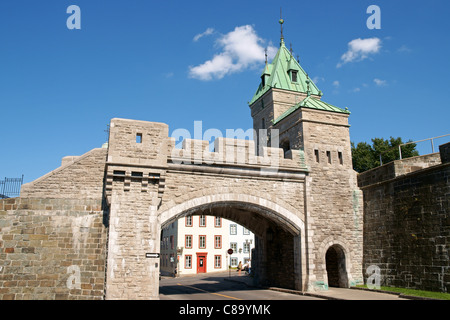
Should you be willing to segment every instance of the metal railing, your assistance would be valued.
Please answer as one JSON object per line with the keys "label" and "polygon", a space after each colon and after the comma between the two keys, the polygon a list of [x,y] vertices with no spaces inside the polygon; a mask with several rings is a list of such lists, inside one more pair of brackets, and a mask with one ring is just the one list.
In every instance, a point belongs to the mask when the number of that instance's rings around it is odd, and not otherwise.
{"label": "metal railing", "polygon": [[4,180],[0,180],[0,199],[16,197],[19,197],[22,184],[23,184],[23,174],[21,178],[6,178],[5,176]]}
{"label": "metal railing", "polygon": [[401,147],[406,145],[413,144],[430,140],[431,141],[431,145],[432,151],[431,153],[435,153],[434,145],[434,141],[433,140],[440,138],[447,137],[445,136],[450,136],[450,134],[446,134],[446,135],[439,136],[431,138],[424,139],[416,141],[404,143],[399,145],[398,147],[394,147],[379,154],[380,161],[380,165],[383,165],[382,158],[382,154],[386,153],[393,150],[394,149],[398,148],[399,154],[399,159],[402,160],[402,156]]}

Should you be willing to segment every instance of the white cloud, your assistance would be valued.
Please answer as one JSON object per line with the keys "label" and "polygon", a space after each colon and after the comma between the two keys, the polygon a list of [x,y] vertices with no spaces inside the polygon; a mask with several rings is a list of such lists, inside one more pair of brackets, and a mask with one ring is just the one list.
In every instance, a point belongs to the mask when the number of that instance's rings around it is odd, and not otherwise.
{"label": "white cloud", "polygon": [[332,85],[336,88],[338,88],[340,86],[340,82],[336,80],[334,81],[333,81]]}
{"label": "white cloud", "polygon": [[[259,38],[252,26],[247,25],[234,28],[234,30],[220,37],[217,41],[217,45],[222,48],[222,52],[218,53],[211,59],[197,66],[190,67],[190,77],[202,80],[220,79],[229,74],[240,71],[264,62],[264,54],[263,40]],[[268,46],[268,56],[273,57],[277,51],[276,47]]]}
{"label": "white cloud", "polygon": [[196,42],[201,38],[205,36],[207,36],[213,34],[215,30],[212,28],[207,28],[207,30],[202,33],[198,34],[194,36],[193,41]]}
{"label": "white cloud", "polygon": [[316,85],[320,82],[325,82],[325,78],[324,77],[316,76],[312,78],[312,80]]}
{"label": "white cloud", "polygon": [[348,51],[341,56],[341,61],[337,65],[338,68],[347,63],[355,61],[361,61],[365,59],[370,55],[379,52],[381,45],[381,39],[374,37],[376,38],[371,38],[363,39],[359,38],[353,40],[348,43]]}
{"label": "white cloud", "polygon": [[375,77],[374,81],[377,86],[382,87],[380,86],[385,86],[387,85],[387,81],[385,80],[383,80],[376,78]]}
{"label": "white cloud", "polygon": [[406,52],[407,53],[411,52],[412,50],[408,47],[406,45],[402,45],[397,51],[397,52],[404,53]]}

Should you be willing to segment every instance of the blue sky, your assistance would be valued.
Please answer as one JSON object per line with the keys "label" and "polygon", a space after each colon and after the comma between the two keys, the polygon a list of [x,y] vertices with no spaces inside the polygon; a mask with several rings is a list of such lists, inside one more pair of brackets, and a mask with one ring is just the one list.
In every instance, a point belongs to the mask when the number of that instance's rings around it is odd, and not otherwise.
{"label": "blue sky", "polygon": [[[300,63],[324,94],[322,100],[350,111],[350,135],[353,142],[368,141],[375,137],[401,137],[405,140],[418,140],[449,133],[450,3],[445,0],[414,1],[360,0],[274,1],[227,1],[61,0],[30,1],[16,0],[1,0],[0,5],[0,121],[1,127],[0,178],[24,176],[27,183],[58,167],[63,156],[80,155],[103,144],[107,138],[105,131],[111,118],[117,117],[168,123],[170,132],[180,127],[193,132],[194,121],[202,121],[203,130],[214,128],[221,130],[253,127],[248,104],[257,88],[264,62],[263,48],[278,48],[280,35],[279,17],[281,6],[283,11],[285,41],[300,58]],[[81,8],[81,29],[68,30],[66,23],[70,15],[66,11],[71,4]],[[369,5],[378,5],[381,11],[381,29],[368,29],[366,23],[371,14],[365,13]],[[245,33],[245,42],[235,40],[240,31]],[[420,151],[425,154],[431,151],[428,143]]]}

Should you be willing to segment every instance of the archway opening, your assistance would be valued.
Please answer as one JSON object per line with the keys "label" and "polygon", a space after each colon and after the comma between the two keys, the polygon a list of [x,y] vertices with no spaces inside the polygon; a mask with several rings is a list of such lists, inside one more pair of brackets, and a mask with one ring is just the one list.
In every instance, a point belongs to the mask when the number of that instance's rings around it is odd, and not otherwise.
{"label": "archway opening", "polygon": [[327,251],[325,257],[328,282],[328,287],[348,287],[348,280],[346,268],[345,254],[342,248],[337,245],[332,245]]}
{"label": "archway opening", "polygon": [[[177,223],[185,231],[187,222],[197,224],[204,230],[198,236],[191,229],[187,233],[178,235],[178,242],[172,246],[178,250],[178,255],[174,252],[172,261],[178,262],[178,269],[186,265],[199,273],[197,264],[201,263],[199,259],[200,254],[196,250],[202,253],[205,258],[204,262],[211,264],[214,260],[214,266],[206,269],[206,272],[213,271],[217,263],[229,264],[231,257],[226,254],[231,245],[226,236],[219,237],[219,228],[214,225],[215,232],[209,235],[205,228],[201,227],[202,216],[210,216],[222,218],[237,223],[252,232],[254,236],[254,240],[251,252],[245,251],[245,255],[251,256],[251,267],[255,284],[302,290],[301,253],[302,255],[300,235],[302,226],[297,226],[279,214],[266,208],[247,203],[235,201],[218,201],[202,205],[198,205],[172,215],[161,224],[162,230],[170,224]],[[230,234],[231,228],[225,228],[224,232]],[[213,250],[209,252],[209,246],[213,246]],[[217,239],[221,242],[218,246]],[[205,238],[205,243],[201,242]]]}

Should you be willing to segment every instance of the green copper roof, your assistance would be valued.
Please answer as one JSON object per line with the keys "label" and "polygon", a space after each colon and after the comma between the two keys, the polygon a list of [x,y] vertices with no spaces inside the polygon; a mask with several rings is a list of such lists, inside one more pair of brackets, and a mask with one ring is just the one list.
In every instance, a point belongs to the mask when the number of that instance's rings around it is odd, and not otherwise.
{"label": "green copper roof", "polygon": [[350,114],[350,113],[347,109],[342,109],[334,106],[318,99],[311,96],[307,96],[304,100],[291,107],[282,114],[277,119],[273,120],[273,124],[277,123],[300,108],[307,108],[319,110],[335,112],[339,113]]}
{"label": "green copper roof", "polygon": [[[285,46],[283,39],[282,38],[279,49],[271,64],[266,64],[262,76],[266,75],[265,85],[261,82],[255,94],[249,104],[250,105],[254,103],[254,102],[271,88],[276,88],[305,93],[309,90],[310,94],[322,96],[322,93],[318,88],[309,78],[307,74]],[[297,71],[297,81],[291,81],[291,75],[289,70]]]}

